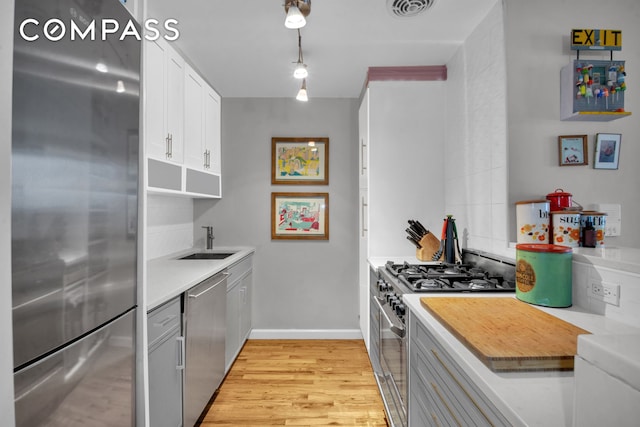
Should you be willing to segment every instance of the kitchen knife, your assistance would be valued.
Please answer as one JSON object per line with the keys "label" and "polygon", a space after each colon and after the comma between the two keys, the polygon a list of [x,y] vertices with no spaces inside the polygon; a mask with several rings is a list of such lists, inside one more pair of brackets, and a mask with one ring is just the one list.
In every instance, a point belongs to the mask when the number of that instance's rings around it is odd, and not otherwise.
{"label": "kitchen knife", "polygon": [[418,228],[423,232],[423,236],[429,233],[429,232],[420,222],[416,220],[415,223]]}
{"label": "kitchen knife", "polygon": [[406,236],[407,240],[411,241],[418,249],[422,249],[422,246],[415,240],[410,236]]}
{"label": "kitchen knife", "polygon": [[408,220],[409,225],[410,223],[410,228],[419,236],[421,237],[424,236],[423,230],[416,224],[416,221],[412,220]]}
{"label": "kitchen knife", "polygon": [[422,236],[421,236],[412,229],[411,228],[407,228],[405,231],[416,241],[418,242],[421,240]]}

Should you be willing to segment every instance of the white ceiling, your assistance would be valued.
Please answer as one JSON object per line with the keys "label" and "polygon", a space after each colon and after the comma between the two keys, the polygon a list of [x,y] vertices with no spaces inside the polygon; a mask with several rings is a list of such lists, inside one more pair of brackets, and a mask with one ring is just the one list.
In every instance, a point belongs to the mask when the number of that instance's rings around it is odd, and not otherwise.
{"label": "white ceiling", "polygon": [[[446,64],[460,45],[499,0],[436,0],[432,7],[418,16],[398,19],[387,11],[387,0],[312,0],[306,27],[301,29],[303,55],[309,71],[307,82],[309,97],[348,98],[358,97],[364,84],[367,67],[374,66],[438,65]],[[302,82],[292,77],[293,68],[298,56],[297,32],[284,27],[284,0],[192,0],[187,2],[178,0],[148,0],[148,16],[160,20],[172,18],[178,19],[179,39],[173,42],[189,59],[223,97],[294,97]]]}

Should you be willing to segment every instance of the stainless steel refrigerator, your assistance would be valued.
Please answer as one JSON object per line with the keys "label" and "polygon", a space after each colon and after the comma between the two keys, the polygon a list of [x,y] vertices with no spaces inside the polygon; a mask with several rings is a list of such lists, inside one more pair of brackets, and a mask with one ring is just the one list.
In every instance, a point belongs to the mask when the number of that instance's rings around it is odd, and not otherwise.
{"label": "stainless steel refrigerator", "polygon": [[[117,19],[122,30],[131,17],[118,0],[15,0],[12,154],[12,290],[14,371],[16,426],[129,426],[135,424],[135,377],[138,163],[140,41],[130,36],[120,40],[115,34],[103,41],[100,32],[102,18]],[[81,29],[96,20],[96,36],[70,40],[71,20]],[[58,22],[51,19],[60,19],[67,33],[56,41],[62,30]]]}

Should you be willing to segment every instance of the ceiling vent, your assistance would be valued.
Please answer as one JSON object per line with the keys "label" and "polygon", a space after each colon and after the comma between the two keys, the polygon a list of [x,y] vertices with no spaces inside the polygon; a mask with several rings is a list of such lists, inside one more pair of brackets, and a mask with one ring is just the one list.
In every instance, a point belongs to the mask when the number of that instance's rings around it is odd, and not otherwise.
{"label": "ceiling vent", "polygon": [[393,16],[400,17],[412,17],[422,13],[432,6],[435,0],[387,0],[387,7],[389,11]]}

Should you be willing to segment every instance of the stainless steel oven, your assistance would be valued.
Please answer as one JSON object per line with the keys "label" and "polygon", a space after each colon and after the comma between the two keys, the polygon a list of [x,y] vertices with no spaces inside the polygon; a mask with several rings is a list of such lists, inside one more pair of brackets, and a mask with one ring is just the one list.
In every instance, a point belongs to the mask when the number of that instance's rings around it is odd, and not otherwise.
{"label": "stainless steel oven", "polygon": [[380,360],[382,381],[380,381],[380,386],[383,391],[386,409],[392,426],[407,426],[407,421],[406,407],[407,395],[407,351],[406,330],[402,320],[395,312],[395,306],[400,306],[400,301],[396,299],[390,301],[376,296],[376,303],[380,311],[379,327],[380,343]]}
{"label": "stainless steel oven", "polygon": [[[507,260],[477,251],[463,251],[462,262],[456,264],[433,262],[414,264],[388,262],[385,266],[378,268],[377,274],[371,276],[371,306],[370,345],[374,370],[383,399],[388,420],[392,427],[407,427],[408,402],[407,397],[408,391],[407,354],[408,348],[405,321],[406,310],[402,300],[403,294],[418,292],[424,293],[433,292],[445,293],[456,292],[515,292],[515,265]],[[379,364],[374,362],[377,357]]]}

